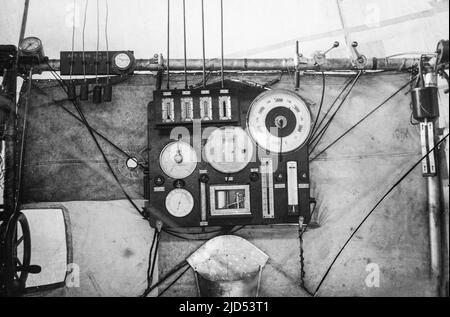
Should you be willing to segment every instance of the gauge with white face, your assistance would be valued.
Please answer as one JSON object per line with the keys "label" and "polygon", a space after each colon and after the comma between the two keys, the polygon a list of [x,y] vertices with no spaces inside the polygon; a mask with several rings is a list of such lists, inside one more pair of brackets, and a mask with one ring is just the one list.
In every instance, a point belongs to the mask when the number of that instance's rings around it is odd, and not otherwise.
{"label": "gauge with white face", "polygon": [[113,56],[113,66],[122,71],[126,70],[130,68],[132,64],[132,60],[130,56],[128,54],[121,52],[122,53],[118,53]]}
{"label": "gauge with white face", "polygon": [[22,53],[29,54],[34,54],[39,52],[42,48],[42,44],[41,40],[35,37],[28,37],[23,39],[21,43],[19,45],[19,49]]}
{"label": "gauge with white face", "polygon": [[190,192],[184,189],[175,189],[171,191],[166,197],[165,204],[167,210],[172,216],[181,218],[187,216],[192,210],[194,206],[194,201],[193,197]]}
{"label": "gauge with white face", "polygon": [[255,142],[262,148],[273,153],[285,153],[293,151],[303,146],[307,140],[311,131],[311,115],[308,107],[302,99],[296,93],[286,90],[279,89],[265,92],[260,95],[252,102],[248,114],[247,124],[249,133]]}
{"label": "gauge with white face", "polygon": [[253,157],[253,144],[249,136],[242,128],[238,127],[229,126],[222,128],[218,128],[211,133],[204,148],[204,153],[206,161],[211,164],[211,166],[220,172],[225,173],[235,173],[240,171],[246,167]]}
{"label": "gauge with white face", "polygon": [[160,154],[160,166],[164,173],[170,177],[176,179],[182,179],[187,177],[192,174],[196,167],[197,163],[197,156],[195,150],[188,144],[182,141],[176,141],[166,145]]}

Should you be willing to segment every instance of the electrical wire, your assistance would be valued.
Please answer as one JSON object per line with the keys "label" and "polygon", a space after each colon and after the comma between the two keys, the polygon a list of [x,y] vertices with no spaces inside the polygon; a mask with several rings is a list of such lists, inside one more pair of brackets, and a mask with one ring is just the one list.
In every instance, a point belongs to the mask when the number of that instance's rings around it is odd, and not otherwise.
{"label": "electrical wire", "polygon": [[312,143],[312,139],[316,136],[317,131],[322,125],[322,124],[333,108],[342,95],[350,85],[352,81],[352,77],[348,78],[344,85],[343,89],[340,92],[336,97],[333,102],[330,106],[325,114],[316,126],[315,131],[312,131],[312,132],[309,143],[310,144]]}
{"label": "electrical wire", "polygon": [[360,223],[355,229],[350,236],[346,241],[337,254],[327,269],[324,275],[321,279],[313,295],[316,296],[326,278],[337,260],[345,248],[355,235],[365,222],[376,209],[384,200],[408,175],[431,153],[440,146],[443,142],[449,135],[448,134],[441,138],[441,139],[438,143],[415,163],[406,173],[402,175],[399,180],[395,182],[393,186],[387,191],[375,205],[367,214]]}
{"label": "electrical wire", "polygon": [[334,145],[345,136],[369,117],[388,102],[405,88],[411,84],[411,82],[415,80],[415,78],[413,78],[395,92],[381,103],[381,104],[377,106],[361,119],[346,131],[338,137],[332,142],[311,159],[310,158],[310,162],[314,161],[316,159]]}
{"label": "electrical wire", "polygon": [[98,83],[98,75],[99,57],[99,45],[100,31],[99,12],[99,0],[97,0],[96,3],[97,13],[96,11],[97,17],[97,33],[96,52],[96,58],[95,75],[95,79],[97,85]]}
{"label": "electrical wire", "polygon": [[153,285],[149,288],[144,291],[144,293],[139,297],[144,297],[148,296],[151,292],[162,284],[168,279],[180,270],[190,264],[185,260],[184,260],[181,262],[172,269],[161,278],[160,278],[158,282]]}
{"label": "electrical wire", "polygon": [[186,37],[187,39],[186,32],[186,17],[185,0],[183,0],[183,7],[182,5],[183,11],[183,31],[184,51],[184,73],[185,89],[188,89],[187,68],[187,48]]}
{"label": "electrical wire", "polygon": [[167,85],[167,90],[170,90],[170,0],[167,0]]}
{"label": "electrical wire", "polygon": [[363,72],[361,71],[360,70],[352,82],[352,83],[350,87],[345,95],[337,108],[333,114],[325,125],[320,132],[319,132],[311,143],[311,146],[315,141],[315,145],[313,145],[311,150],[309,151],[309,155],[311,155],[319,144],[322,139],[326,133],[326,132],[333,121],[335,117],[345,102]]}
{"label": "electrical wire", "polygon": [[110,62],[111,64],[109,50],[108,29],[108,25],[109,11],[108,0],[105,0],[105,12],[106,10],[105,17],[105,32],[106,52],[106,59],[107,73],[106,84],[109,85],[110,67]]}
{"label": "electrical wire", "polygon": [[74,55],[75,29],[76,29],[75,25],[76,19],[75,20],[76,8],[76,0],[73,0],[73,9],[72,32],[71,51],[70,70],[69,75],[69,79],[72,83],[72,79],[74,60]]}
{"label": "electrical wire", "polygon": [[85,49],[85,33],[86,25],[87,15],[89,0],[86,0],[85,4],[84,15],[83,25],[82,32],[82,53],[83,71],[84,81],[86,84],[87,79],[86,78],[86,68]]}
{"label": "electrical wire", "polygon": [[322,91],[320,104],[318,110],[315,121],[311,130],[311,137],[312,137],[315,131],[316,126],[322,110],[325,93],[326,83],[325,74],[322,70]]}
{"label": "electrical wire", "polygon": [[[155,264],[159,246],[160,233],[155,229],[149,253],[148,263],[147,276],[147,287],[143,294],[142,293],[141,297],[145,297],[150,292],[148,291],[151,287],[153,282],[153,278],[154,270],[156,266]],[[153,251],[155,244],[156,242],[156,244],[154,255]],[[152,259],[152,254],[153,254],[153,258]]]}
{"label": "electrical wire", "polygon": [[206,85],[206,73],[205,54],[205,34],[204,15],[204,0],[201,0],[201,17],[202,35],[202,52],[203,70],[203,87],[207,86]]}
{"label": "electrical wire", "polygon": [[175,279],[162,291],[159,293],[157,297],[160,297],[167,291],[182,277],[190,268],[190,266],[187,266],[185,270]]}
{"label": "electrical wire", "polygon": [[[98,141],[91,127],[87,121],[76,100],[72,100],[72,103],[77,111],[82,121],[84,126],[88,129],[88,131],[96,145],[101,154],[104,161],[113,177],[122,191],[126,198],[134,208],[144,219],[148,220],[146,216],[139,208],[134,202],[128,194],[114,171],[110,163]],[[51,66],[48,62],[47,62],[52,74],[55,78],[65,93],[67,94],[67,90],[63,83],[61,78]]]}

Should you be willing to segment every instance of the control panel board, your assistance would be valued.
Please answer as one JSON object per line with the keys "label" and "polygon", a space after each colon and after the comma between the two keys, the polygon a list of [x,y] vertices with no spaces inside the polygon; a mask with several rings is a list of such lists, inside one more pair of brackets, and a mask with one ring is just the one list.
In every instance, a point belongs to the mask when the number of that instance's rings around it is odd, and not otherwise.
{"label": "control panel board", "polygon": [[154,91],[154,101],[149,104],[149,168],[147,208],[152,218],[160,220],[168,227],[193,227],[298,223],[299,216],[303,216],[306,224],[310,219],[310,198],[308,152],[306,144],[311,128],[311,118],[308,106],[296,93],[285,90],[267,90],[233,81],[225,81],[224,89],[219,82],[200,89],[188,90]]}

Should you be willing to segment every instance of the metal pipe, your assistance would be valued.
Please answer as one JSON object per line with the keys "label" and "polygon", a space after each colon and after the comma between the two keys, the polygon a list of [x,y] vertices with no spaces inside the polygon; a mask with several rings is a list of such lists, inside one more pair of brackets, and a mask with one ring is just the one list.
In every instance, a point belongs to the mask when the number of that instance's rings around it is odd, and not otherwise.
{"label": "metal pipe", "polygon": [[[227,71],[286,71],[287,67],[291,69],[295,67],[295,62],[293,58],[279,59],[251,59],[242,58],[238,59],[224,59],[224,69]],[[388,59],[384,58],[374,58],[369,60],[364,70],[371,70],[398,71],[405,71],[412,67],[416,66],[418,62],[418,58],[409,58],[405,59],[399,58]],[[351,59],[342,59],[337,58],[333,59],[327,59],[327,62],[321,66],[320,71],[356,71]],[[161,69],[163,65],[158,64],[157,59],[137,59],[135,71],[157,71]],[[57,71],[60,69],[60,60],[53,59],[49,61],[50,68],[46,63],[44,63],[35,68],[35,72],[51,71],[51,68]],[[187,71],[202,71],[204,67],[203,59],[187,59]],[[299,65],[300,71],[317,71],[318,68],[313,59],[305,59],[304,63]],[[172,71],[184,71],[184,59],[171,59],[170,63]],[[220,71],[221,67],[220,59],[213,59],[207,62],[208,68],[212,71]]]}
{"label": "metal pipe", "polygon": [[436,282],[436,295],[441,295],[442,260],[441,251],[441,235],[440,202],[440,190],[439,186],[440,186],[439,176],[427,177],[428,206],[430,249],[430,254],[431,276],[432,280]]}

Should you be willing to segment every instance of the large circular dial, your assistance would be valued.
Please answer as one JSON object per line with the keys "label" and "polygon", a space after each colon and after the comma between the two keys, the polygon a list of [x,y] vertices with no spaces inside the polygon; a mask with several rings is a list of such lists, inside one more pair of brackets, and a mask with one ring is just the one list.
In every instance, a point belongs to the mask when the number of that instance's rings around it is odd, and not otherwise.
{"label": "large circular dial", "polygon": [[247,122],[248,130],[251,136],[260,147],[273,153],[285,153],[293,151],[304,145],[308,138],[311,131],[311,115],[308,107],[305,103],[296,93],[286,90],[277,89],[265,92],[258,96],[252,103],[250,107]]}
{"label": "large circular dial", "polygon": [[197,163],[197,156],[195,150],[188,144],[182,141],[175,141],[165,146],[160,155],[160,166],[164,173],[170,177],[176,179],[182,179],[187,177],[192,174],[196,167]]}
{"label": "large circular dial", "polygon": [[21,54],[29,56],[32,55],[37,55],[41,53],[43,49],[41,40],[35,37],[27,37],[22,40],[19,45],[19,50]]}
{"label": "large circular dial", "polygon": [[166,197],[165,204],[167,210],[172,216],[177,217],[184,217],[188,215],[192,210],[194,206],[194,201],[193,197],[190,192],[184,189],[175,189],[170,191]]}
{"label": "large circular dial", "polygon": [[253,157],[253,144],[249,136],[242,128],[238,127],[228,126],[229,127],[218,128],[211,133],[204,148],[205,159],[211,164],[211,166],[220,172],[225,173],[235,173],[240,171],[246,167]]}

